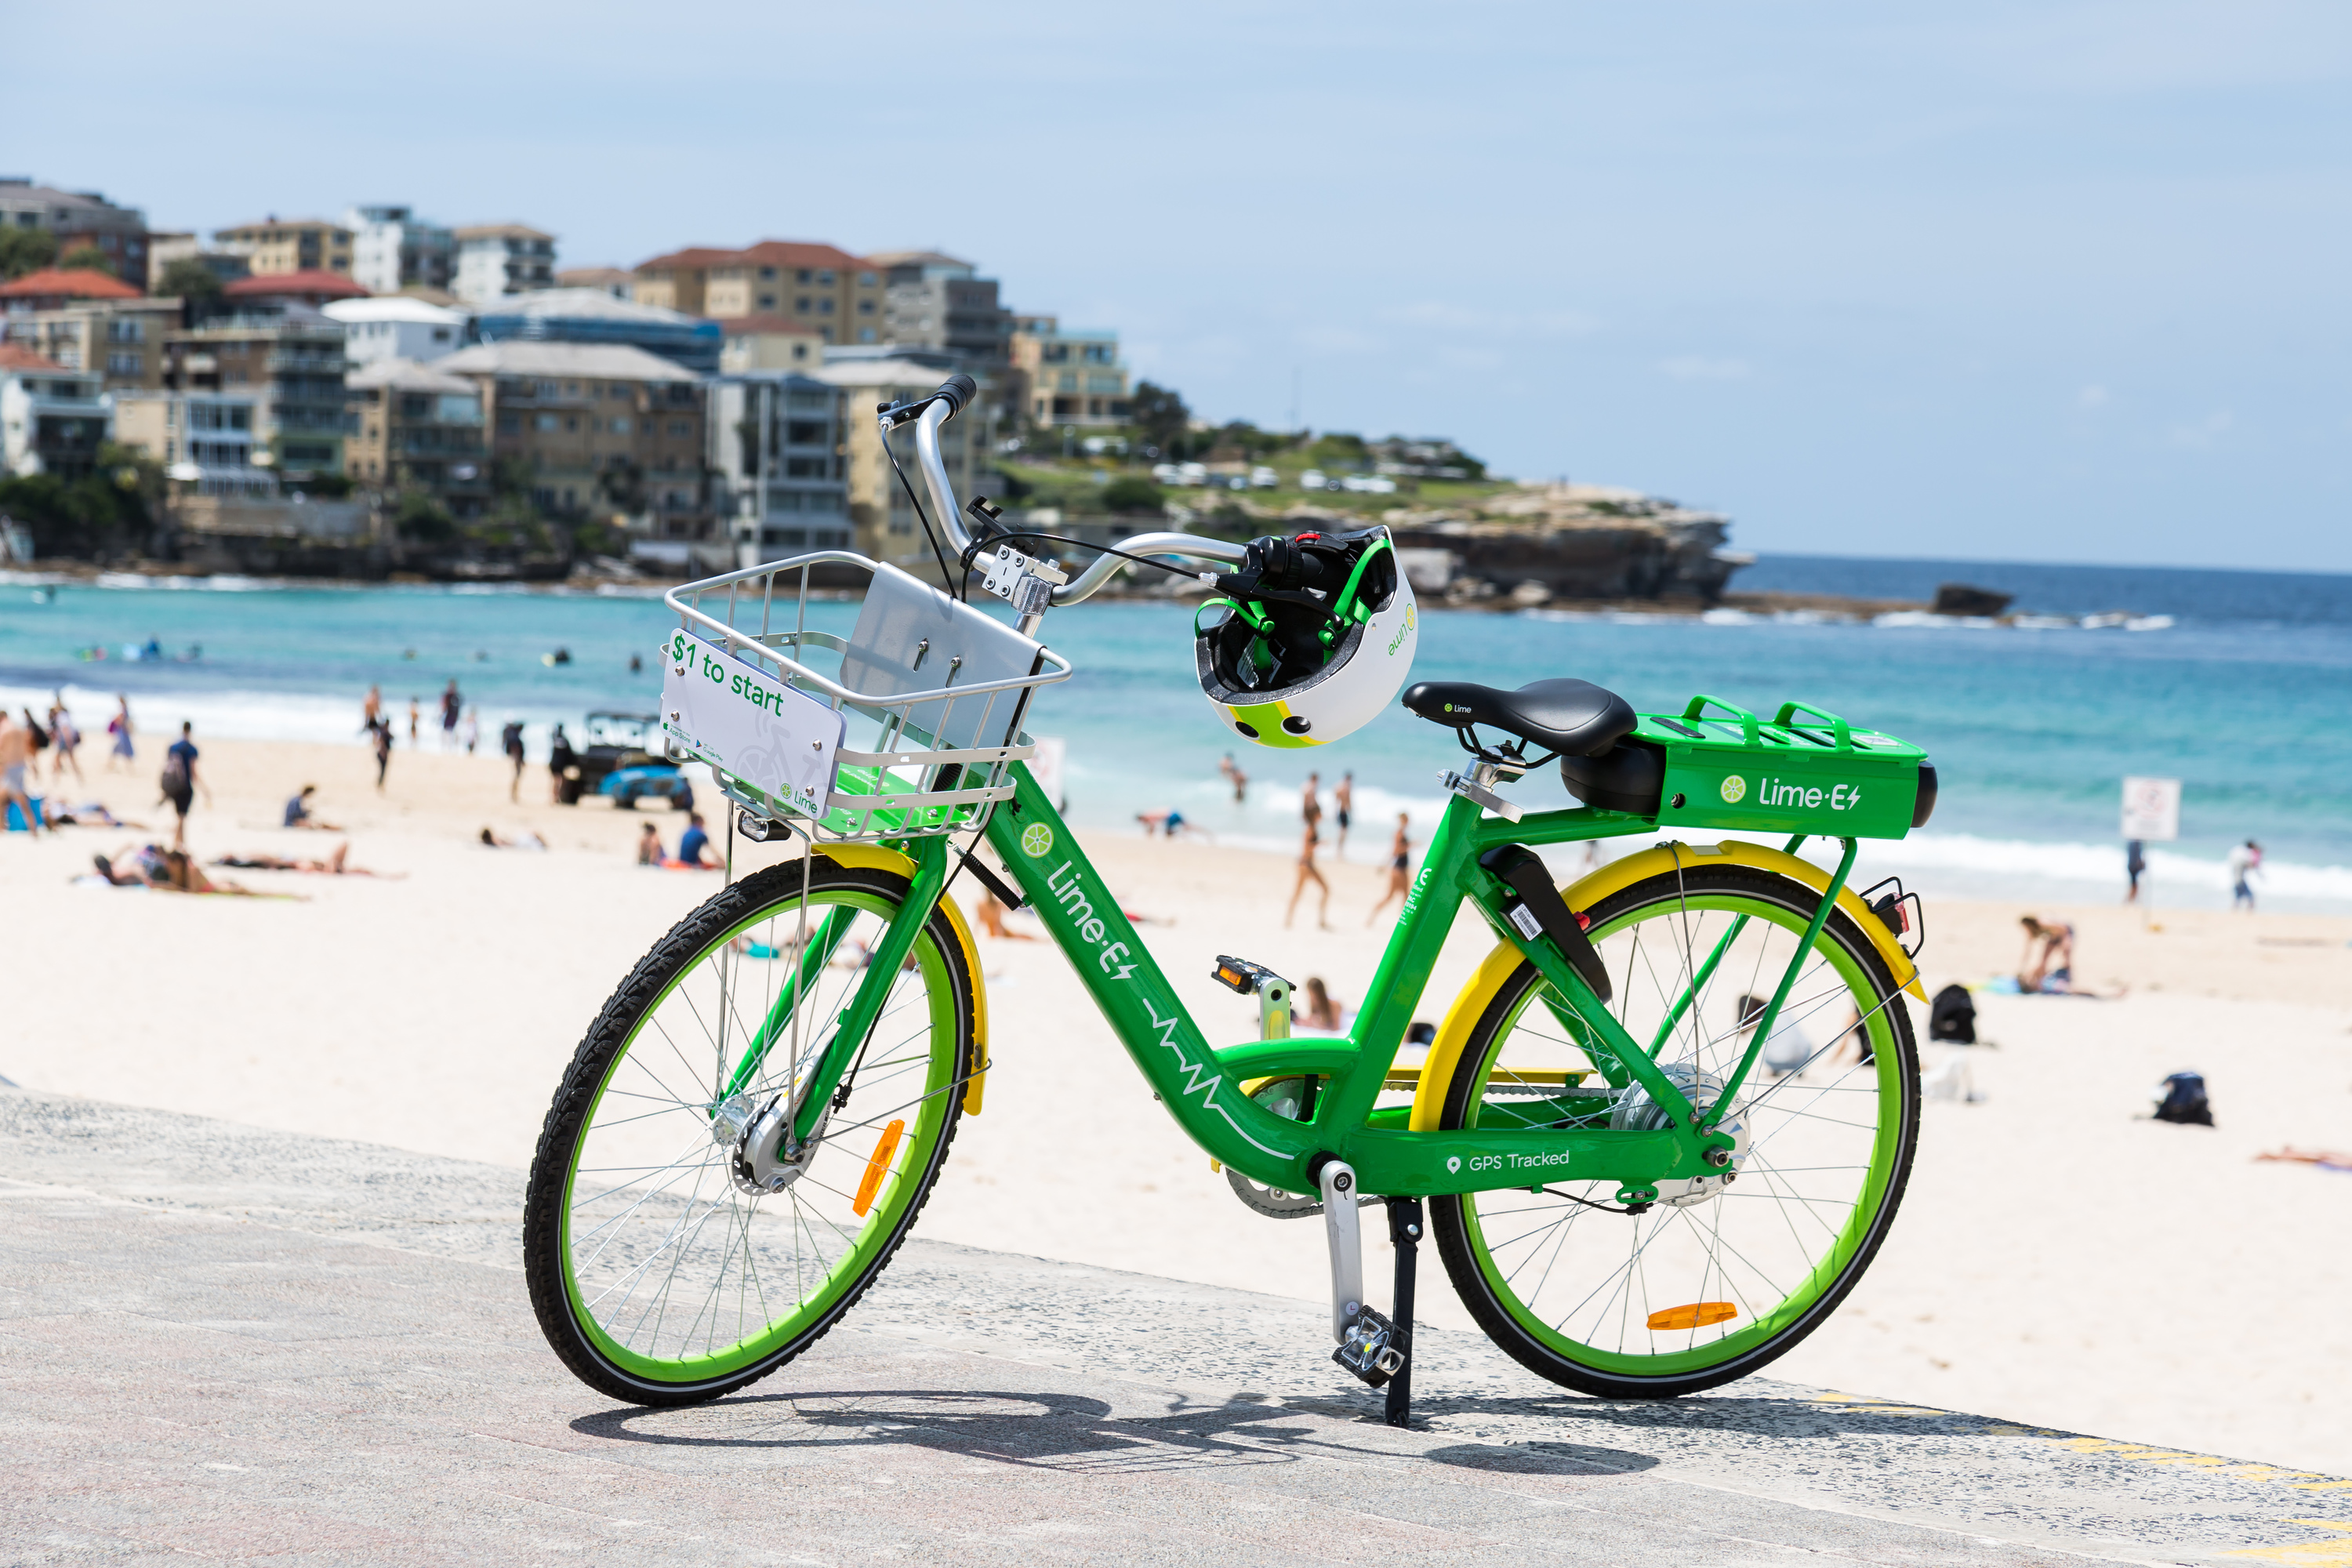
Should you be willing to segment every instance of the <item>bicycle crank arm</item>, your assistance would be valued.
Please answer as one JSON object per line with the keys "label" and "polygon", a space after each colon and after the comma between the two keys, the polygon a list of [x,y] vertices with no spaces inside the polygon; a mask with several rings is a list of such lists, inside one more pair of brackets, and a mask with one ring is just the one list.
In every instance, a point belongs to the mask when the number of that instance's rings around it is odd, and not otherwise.
{"label": "bicycle crank arm", "polygon": [[1346,1344],[1349,1327],[1363,1308],[1361,1239],[1354,1171],[1347,1163],[1333,1158],[1324,1163],[1318,1174],[1329,1253],[1333,1298],[1332,1331],[1335,1342]]}

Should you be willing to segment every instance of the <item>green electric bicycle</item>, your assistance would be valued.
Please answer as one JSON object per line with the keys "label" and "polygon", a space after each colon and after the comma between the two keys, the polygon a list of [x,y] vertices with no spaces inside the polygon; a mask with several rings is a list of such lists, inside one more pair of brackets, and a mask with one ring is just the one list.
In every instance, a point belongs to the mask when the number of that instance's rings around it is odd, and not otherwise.
{"label": "green electric bicycle", "polygon": [[[530,1179],[524,1233],[530,1291],[551,1347],[586,1384],[649,1406],[703,1402],[753,1384],[814,1343],[881,1274],[937,1182],[961,1118],[982,1111],[992,1047],[980,959],[950,888],[961,877],[1037,912],[1156,1095],[1258,1215],[1319,1218],[1332,1264],[1334,1359],[1407,1415],[1415,1259],[1426,1228],[1465,1306],[1501,1348],[1545,1378],[1601,1397],[1671,1397],[1757,1372],[1821,1324],[1861,1278],[1898,1210],[1917,1136],[1918,1070],[1906,991],[1918,998],[1919,902],[1896,883],[1850,889],[1858,839],[1904,837],[1933,810],[1937,776],[1916,747],[1799,702],[1766,716],[1705,696],[1673,712],[1643,713],[1584,681],[1413,685],[1404,705],[1453,732],[1465,757],[1349,1035],[1291,1038],[1288,981],[1260,963],[1214,954],[1216,978],[1259,1001],[1258,1038],[1207,1040],[1027,766],[1030,705],[1072,667],[1036,638],[1042,618],[1132,566],[1178,570],[1216,590],[1195,624],[1202,687],[1232,733],[1275,746],[1326,744],[1379,710],[1402,682],[1418,617],[1384,531],[1230,542],[1169,532],[1131,537],[1072,578],[979,500],[958,510],[938,436],[973,393],[960,377],[929,397],[880,410],[884,434],[908,423],[940,533],[1011,621],[861,555],[822,551],[674,589],[662,717],[672,754],[709,763],[752,839],[798,838],[802,855],[733,882],[682,921],[624,980],[583,1039],[547,1115]],[[1482,914],[1496,942],[1424,1048],[1405,1040],[1422,994],[1464,902]],[[1359,1209],[1382,1203],[1398,1262],[1389,1311],[1365,1299]],[[1561,888],[1542,849],[1636,834],[1659,839]],[[847,574],[866,583],[854,629],[843,637],[808,626],[809,591]],[[1574,804],[1534,810],[1504,793],[1555,763]],[[1793,853],[1815,836],[1841,848],[1834,872]]]}

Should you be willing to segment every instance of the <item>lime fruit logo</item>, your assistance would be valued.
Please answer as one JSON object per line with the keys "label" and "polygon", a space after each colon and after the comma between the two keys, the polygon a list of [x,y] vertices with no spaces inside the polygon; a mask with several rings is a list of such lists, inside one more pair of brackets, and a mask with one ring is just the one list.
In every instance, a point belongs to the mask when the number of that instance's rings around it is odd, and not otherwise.
{"label": "lime fruit logo", "polygon": [[1744,777],[1735,774],[1728,775],[1722,781],[1719,791],[1722,800],[1727,804],[1737,804],[1743,799],[1748,790]]}
{"label": "lime fruit logo", "polygon": [[1020,843],[1024,853],[1031,858],[1042,858],[1050,852],[1055,843],[1055,835],[1048,826],[1039,823],[1028,826],[1021,835]]}
{"label": "lime fruit logo", "polygon": [[1449,1173],[1458,1173],[1462,1162],[1458,1156],[1452,1156],[1447,1159],[1446,1164]]}

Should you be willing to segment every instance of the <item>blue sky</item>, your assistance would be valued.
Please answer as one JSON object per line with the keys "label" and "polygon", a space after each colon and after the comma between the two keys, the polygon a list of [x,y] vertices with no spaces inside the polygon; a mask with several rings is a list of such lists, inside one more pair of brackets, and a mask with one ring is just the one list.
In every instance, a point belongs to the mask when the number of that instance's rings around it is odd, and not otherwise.
{"label": "blue sky", "polygon": [[94,58],[90,14],[47,6],[7,24],[5,169],[142,205],[157,226],[198,227],[392,199],[453,224],[518,217],[559,233],[565,264],[631,263],[682,244],[822,237],[856,250],[933,245],[981,261],[1014,307],[1123,331],[1133,364],[1211,415],[1286,423],[1296,383],[1313,427],[1450,435],[1507,471],[1627,484],[1733,513],[1738,542],[1761,550],[2352,570],[2352,374],[2346,315],[2352,10],[2315,4],[1648,5],[1108,7],[1088,5],[487,8],[419,0],[391,12],[236,3],[202,14],[136,0],[109,7],[100,77],[37,62]]}

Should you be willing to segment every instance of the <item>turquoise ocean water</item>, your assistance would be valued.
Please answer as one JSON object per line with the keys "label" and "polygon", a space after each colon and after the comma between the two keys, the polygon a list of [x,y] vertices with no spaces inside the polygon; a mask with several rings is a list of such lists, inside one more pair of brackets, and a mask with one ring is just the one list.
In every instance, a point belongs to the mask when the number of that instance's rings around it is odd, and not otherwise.
{"label": "turquoise ocean water", "polygon": [[[1756,709],[1799,698],[1922,743],[1938,764],[1944,790],[1935,821],[1908,841],[1868,847],[1865,870],[1899,872],[1934,895],[2029,898],[2112,897],[2121,885],[2116,801],[2123,775],[2153,773],[2184,780],[2183,837],[2154,856],[2159,898],[2173,903],[2223,903],[2220,860],[2231,841],[2253,836],[2267,850],[2266,908],[2352,910],[2352,577],[1790,557],[1766,557],[1737,586],[1917,598],[1955,579],[2018,595],[2017,610],[2056,620],[2123,610],[2146,629],[1826,624],[1802,617],[1426,614],[1416,675],[1503,684],[1570,674],[1612,687],[1643,709],[1672,709],[1700,690]],[[591,708],[650,709],[659,689],[652,651],[670,622],[657,598],[466,588],[285,586],[233,579],[171,588],[124,579],[47,592],[24,577],[0,580],[0,697],[16,708],[63,690],[97,756],[116,691],[130,696],[147,759],[184,717],[203,734],[357,742],[361,696],[374,683],[397,712],[414,697],[428,710],[451,677],[480,714],[486,749],[509,717],[525,719],[535,754],[555,721],[575,724]],[[1348,858],[1378,859],[1397,809],[1424,828],[1441,802],[1435,775],[1460,757],[1448,733],[1396,710],[1342,743],[1307,753],[1233,747],[1193,684],[1186,609],[1120,602],[1054,612],[1045,634],[1079,673],[1041,697],[1031,730],[1066,739],[1071,813],[1082,826],[1132,832],[1135,811],[1175,805],[1231,841],[1294,845],[1297,790],[1308,770],[1355,773],[1359,821]],[[1254,783],[1239,808],[1215,775],[1218,757],[1236,749]],[[1556,773],[1543,773],[1515,791],[1531,805],[1561,802]],[[847,626],[854,605],[816,605],[812,619]],[[124,659],[152,637],[166,658]],[[572,662],[551,668],[541,657],[560,646]]]}

